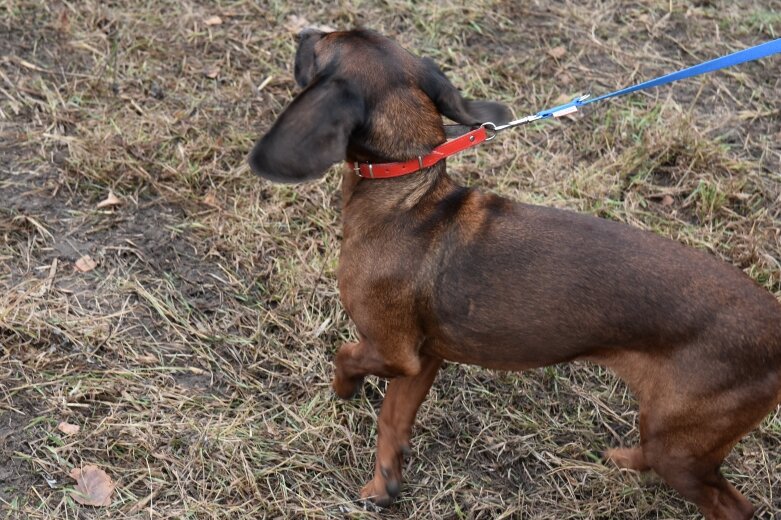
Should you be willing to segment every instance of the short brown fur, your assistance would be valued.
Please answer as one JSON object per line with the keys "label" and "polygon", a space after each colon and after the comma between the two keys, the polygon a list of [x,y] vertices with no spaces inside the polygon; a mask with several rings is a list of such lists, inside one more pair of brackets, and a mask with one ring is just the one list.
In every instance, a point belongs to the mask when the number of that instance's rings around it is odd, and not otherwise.
{"label": "short brown fur", "polygon": [[[379,418],[376,471],[360,495],[386,506],[400,492],[402,463],[415,415],[444,359],[504,370],[520,370],[574,360],[588,360],[612,368],[639,397],[641,445],[608,450],[605,457],[622,467],[642,471],[652,469],[698,508],[708,520],[752,518],[754,507],[719,473],[724,456],[781,401],[781,305],[740,271],[708,255],[632,227],[571,212],[522,204],[459,186],[448,177],[444,162],[408,176],[377,181],[360,178],[347,169],[342,180],[344,233],[338,274],[341,299],[358,330],[359,342],[343,345],[337,355],[333,386],[339,397],[351,397],[368,374],[391,378]],[[305,89],[252,150],[249,162],[255,172],[273,180],[293,182],[315,178],[337,160],[381,162],[412,159],[445,141],[441,113],[464,125],[506,120],[510,113],[499,104],[462,99],[432,62],[414,57],[388,39],[369,31],[324,33],[304,31],[296,58],[296,78]]]}

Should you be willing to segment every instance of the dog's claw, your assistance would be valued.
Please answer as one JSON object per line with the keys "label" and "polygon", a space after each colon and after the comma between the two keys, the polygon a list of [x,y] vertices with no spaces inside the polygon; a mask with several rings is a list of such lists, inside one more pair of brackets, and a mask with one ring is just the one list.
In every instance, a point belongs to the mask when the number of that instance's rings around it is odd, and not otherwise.
{"label": "dog's claw", "polygon": [[361,490],[360,495],[362,499],[369,500],[379,507],[388,507],[400,493],[401,487],[401,481],[400,474],[392,468],[385,466],[379,466],[374,478],[365,485]]}
{"label": "dog's claw", "polygon": [[392,499],[398,496],[400,492],[400,480],[397,478],[391,476],[389,471],[385,467],[380,470],[385,481],[385,489],[389,497]]}
{"label": "dog's claw", "polygon": [[400,482],[395,479],[389,479],[386,484],[386,490],[391,499],[399,495],[400,491]]}

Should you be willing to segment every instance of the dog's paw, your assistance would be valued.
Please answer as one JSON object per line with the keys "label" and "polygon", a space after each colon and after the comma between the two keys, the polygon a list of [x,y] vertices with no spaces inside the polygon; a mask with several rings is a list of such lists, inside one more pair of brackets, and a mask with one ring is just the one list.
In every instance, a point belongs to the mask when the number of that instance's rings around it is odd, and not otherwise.
{"label": "dog's paw", "polygon": [[649,470],[650,468],[645,459],[642,449],[638,446],[633,448],[614,448],[606,450],[603,456],[604,459],[613,463],[620,468],[643,472]]}
{"label": "dog's paw", "polygon": [[363,379],[352,379],[339,377],[337,373],[332,382],[332,387],[337,396],[344,400],[349,399],[355,396],[362,385]]}
{"label": "dog's paw", "polygon": [[360,495],[362,499],[370,501],[376,505],[382,507],[388,507],[400,493],[400,478],[395,476],[391,476],[389,471],[383,470],[381,475],[377,475],[361,489]]}

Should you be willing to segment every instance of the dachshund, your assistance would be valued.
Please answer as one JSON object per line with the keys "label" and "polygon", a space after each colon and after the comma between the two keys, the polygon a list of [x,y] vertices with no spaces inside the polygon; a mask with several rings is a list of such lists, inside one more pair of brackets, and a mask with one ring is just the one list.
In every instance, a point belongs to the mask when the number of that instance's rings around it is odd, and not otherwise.
{"label": "dachshund", "polygon": [[[446,160],[426,164],[420,159],[447,141],[442,115],[467,128],[478,128],[484,122],[507,123],[511,112],[499,103],[465,99],[432,60],[415,56],[390,39],[370,30],[323,32],[307,28],[299,36],[293,75],[302,89],[250,152],[248,159],[251,171],[271,181],[294,183],[320,178],[332,164],[347,160],[357,165],[342,172],[343,238],[337,275],[341,301],[357,330],[358,341],[344,344],[337,352],[332,387],[341,399],[354,395],[368,374],[390,379],[380,411],[374,476],[359,492],[363,498],[385,507],[400,493],[402,465],[417,411],[444,360],[515,371],[584,359],[612,369],[638,398],[640,442],[638,446],[609,449],[604,457],[621,468],[654,472],[700,510],[707,520],[752,518],[755,508],[720,472],[721,463],[733,446],[781,402],[781,303],[738,269],[705,253],[628,225],[570,211],[517,203],[496,195],[459,186],[446,173]],[[367,164],[420,162],[414,173],[380,180],[365,174]]]}

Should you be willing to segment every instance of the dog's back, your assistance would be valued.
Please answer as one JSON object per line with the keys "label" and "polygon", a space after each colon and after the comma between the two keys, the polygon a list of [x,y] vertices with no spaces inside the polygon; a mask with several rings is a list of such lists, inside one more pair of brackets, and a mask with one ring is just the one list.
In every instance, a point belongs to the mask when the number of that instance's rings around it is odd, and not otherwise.
{"label": "dog's back", "polygon": [[742,271],[703,252],[624,225],[556,209],[512,203],[492,195],[470,192],[462,208],[469,218],[451,217],[454,230],[446,235],[448,244],[429,259],[437,267],[434,303],[438,329],[443,335],[443,343],[460,345],[457,350],[465,362],[511,366],[513,362],[538,366],[574,359],[614,348],[663,352],[675,345],[698,341],[706,345],[725,362],[734,361],[733,373],[741,361],[765,367],[781,366],[781,306],[770,293],[748,281]]}

